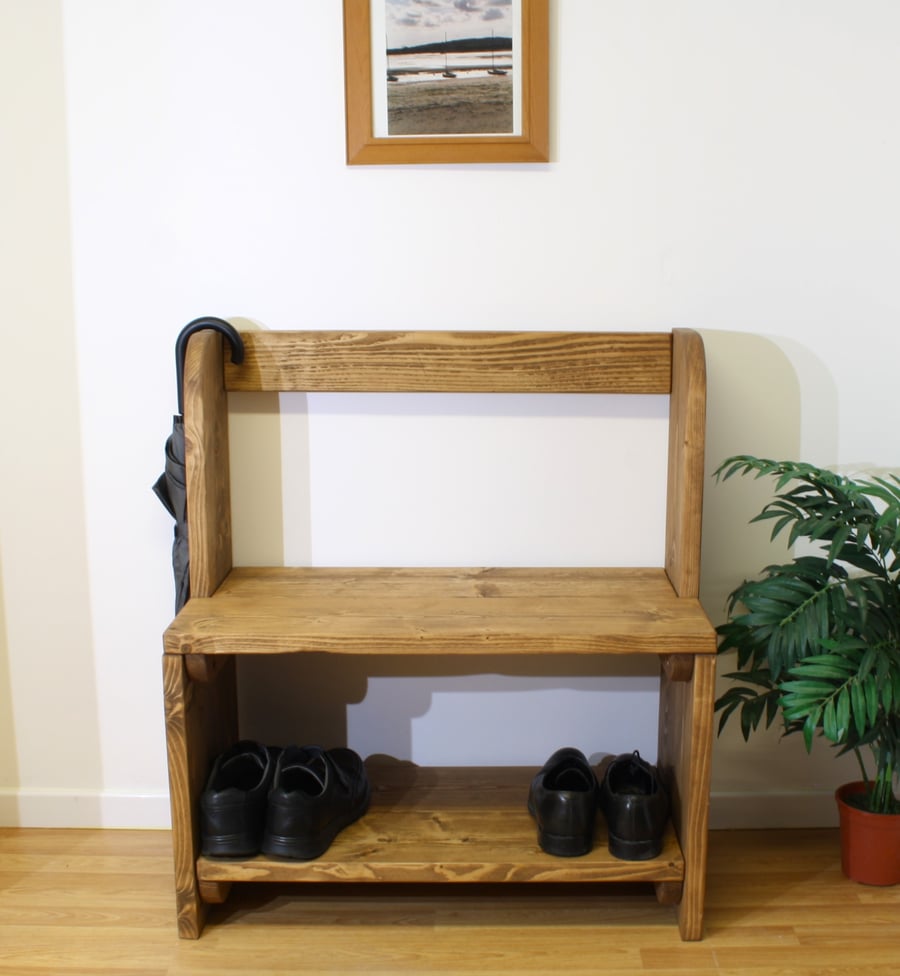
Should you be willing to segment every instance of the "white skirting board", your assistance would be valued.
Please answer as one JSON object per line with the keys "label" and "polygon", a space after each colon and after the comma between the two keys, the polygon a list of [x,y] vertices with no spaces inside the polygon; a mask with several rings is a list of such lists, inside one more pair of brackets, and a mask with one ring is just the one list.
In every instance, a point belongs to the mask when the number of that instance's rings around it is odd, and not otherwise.
{"label": "white skirting board", "polygon": [[[133,794],[99,791],[85,792],[4,788],[0,790],[0,827],[104,828],[167,829],[171,826],[168,793]],[[711,795],[710,829],[758,829],[835,827],[839,821],[832,792],[800,793],[719,793]]]}
{"label": "white skirting board", "polygon": [[67,790],[1,788],[0,793],[0,827],[64,828],[107,828],[168,829],[170,825],[170,810],[168,793],[146,793],[142,794],[93,791],[76,792]]}

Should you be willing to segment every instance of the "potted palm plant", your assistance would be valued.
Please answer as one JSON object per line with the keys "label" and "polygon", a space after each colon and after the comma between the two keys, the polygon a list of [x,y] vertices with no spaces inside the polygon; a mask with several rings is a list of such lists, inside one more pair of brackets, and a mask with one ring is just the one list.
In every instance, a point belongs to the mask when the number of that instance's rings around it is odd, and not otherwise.
{"label": "potted palm plant", "polygon": [[[738,670],[725,676],[735,682],[716,702],[720,731],[732,716],[738,715],[745,740],[764,721],[768,728],[780,714],[785,734],[801,733],[808,751],[817,737],[823,737],[842,753],[853,752],[859,761],[863,780],[841,787],[836,794],[841,815],[842,863],[845,874],[858,881],[876,884],[900,883],[900,804],[893,790],[900,766],[900,479],[875,477],[855,480],[809,464],[736,455],[724,461],[715,474],[722,481],[739,474],[775,478],[774,497],[753,520],[772,523],[772,538],[788,531],[788,544],[802,543],[803,551],[784,564],[766,566],[758,579],[745,581],[729,595],[726,622],[718,627],[721,652],[735,650]],[[875,833],[876,853],[866,857],[864,844],[853,831],[860,825]]]}

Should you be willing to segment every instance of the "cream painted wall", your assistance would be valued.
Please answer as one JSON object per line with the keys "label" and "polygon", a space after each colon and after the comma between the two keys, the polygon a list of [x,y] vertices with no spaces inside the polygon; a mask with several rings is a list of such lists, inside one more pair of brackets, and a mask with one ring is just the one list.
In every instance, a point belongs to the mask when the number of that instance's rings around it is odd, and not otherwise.
{"label": "cream painted wall", "polygon": [[[708,466],[743,450],[848,466],[899,467],[892,369],[899,347],[897,291],[900,147],[894,94],[900,85],[900,10],[892,0],[762,0],[756,3],[551,0],[553,159],[547,166],[345,167],[340,4],[275,0],[15,0],[0,6],[4,109],[2,175],[7,356],[17,353],[4,385],[4,441],[26,460],[27,490],[3,478],[2,557],[5,642],[0,642],[0,813],[7,822],[165,824],[167,813],[159,664],[160,634],[171,614],[170,522],[150,492],[175,401],[172,349],[178,329],[197,314],[245,316],[262,327],[699,328],[706,339],[710,369]],[[658,518],[661,479],[626,447],[660,434],[658,405],[625,420],[586,404],[472,403],[462,409],[422,402],[459,458],[450,467],[399,403],[363,404],[351,398],[286,398],[255,409],[235,403],[236,498],[243,513],[253,501],[269,518],[237,517],[238,560],[435,559],[464,551],[501,561],[583,561],[585,544],[613,554],[629,537],[603,530],[610,509]],[[321,661],[321,682],[267,683],[271,661],[246,671],[245,730],[268,738],[313,737],[426,761],[540,761],[565,740],[595,753],[654,744],[654,676],[572,666],[566,674],[502,673],[499,661],[473,677],[448,664],[418,671]],[[713,818],[722,824],[831,822],[830,790],[848,774],[823,750],[807,759],[798,743],[761,739],[748,747],[730,736],[716,742]],[[709,482],[706,503],[702,599],[717,620],[728,590],[770,558],[764,538],[745,524],[761,502],[758,485]],[[590,459],[588,445],[626,430],[615,461]],[[393,485],[377,461],[388,449],[397,455]],[[552,545],[541,512],[548,493],[552,500]],[[363,428],[374,453],[350,451]],[[421,469],[400,463],[412,451],[428,456]],[[382,532],[377,513],[387,510],[397,530]]]}
{"label": "cream painted wall", "polygon": [[68,156],[66,143],[62,27],[58,3],[3,3],[0,8],[0,288],[4,317],[2,353],[6,365],[0,391],[0,420],[4,457],[0,493],[2,532],[0,615],[4,625],[0,640],[0,823],[99,821],[118,788],[103,789],[86,540],[72,280]]}

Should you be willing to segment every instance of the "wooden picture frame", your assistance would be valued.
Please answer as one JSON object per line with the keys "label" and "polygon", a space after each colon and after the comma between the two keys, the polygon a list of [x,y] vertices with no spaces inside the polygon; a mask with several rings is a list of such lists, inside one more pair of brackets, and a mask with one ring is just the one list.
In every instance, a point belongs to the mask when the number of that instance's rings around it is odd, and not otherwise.
{"label": "wooden picture frame", "polygon": [[520,50],[517,55],[521,63],[520,100],[520,123],[515,134],[461,135],[424,135],[402,136],[375,134],[373,87],[372,3],[385,0],[343,0],[346,121],[346,160],[349,165],[427,163],[469,163],[546,162],[549,158],[548,66],[548,0],[520,0]]}

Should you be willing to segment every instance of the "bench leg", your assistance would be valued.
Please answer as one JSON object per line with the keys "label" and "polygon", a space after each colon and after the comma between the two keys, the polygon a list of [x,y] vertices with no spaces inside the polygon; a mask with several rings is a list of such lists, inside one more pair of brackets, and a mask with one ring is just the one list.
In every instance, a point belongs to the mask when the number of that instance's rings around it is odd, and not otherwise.
{"label": "bench leg", "polygon": [[696,655],[688,676],[681,669],[663,667],[661,673],[659,732],[659,769],[672,797],[672,816],[685,861],[685,874],[681,899],[677,908],[680,933],[684,941],[702,939],[708,836],[708,824],[716,655]]}
{"label": "bench leg", "polygon": [[198,802],[213,758],[238,739],[234,660],[230,659],[216,673],[214,679],[203,683],[192,681],[188,675],[183,655],[163,654],[163,664],[167,749],[170,794],[178,933],[181,938],[197,939],[202,931],[206,910],[196,875],[196,861],[199,851],[199,829]]}

